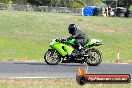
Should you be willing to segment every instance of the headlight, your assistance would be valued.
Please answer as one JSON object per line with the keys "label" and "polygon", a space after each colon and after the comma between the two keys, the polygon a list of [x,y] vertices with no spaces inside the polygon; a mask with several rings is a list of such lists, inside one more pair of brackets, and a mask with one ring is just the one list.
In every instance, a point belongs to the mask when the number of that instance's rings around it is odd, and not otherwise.
{"label": "headlight", "polygon": [[55,39],[53,39],[50,43],[50,45],[54,45]]}

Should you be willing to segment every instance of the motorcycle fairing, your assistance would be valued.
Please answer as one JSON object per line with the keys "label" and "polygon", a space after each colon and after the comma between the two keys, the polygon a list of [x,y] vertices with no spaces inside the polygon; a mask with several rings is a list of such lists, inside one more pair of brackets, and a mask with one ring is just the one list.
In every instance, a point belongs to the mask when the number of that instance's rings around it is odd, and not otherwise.
{"label": "motorcycle fairing", "polygon": [[73,48],[69,46],[55,41],[53,45],[51,47],[57,50],[62,56],[66,56],[66,55],[74,50]]}

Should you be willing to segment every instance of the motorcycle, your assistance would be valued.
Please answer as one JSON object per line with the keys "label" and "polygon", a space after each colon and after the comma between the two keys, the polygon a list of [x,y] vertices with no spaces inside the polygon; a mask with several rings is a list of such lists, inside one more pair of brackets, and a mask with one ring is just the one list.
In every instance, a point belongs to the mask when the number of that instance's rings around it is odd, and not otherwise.
{"label": "motorcycle", "polygon": [[82,46],[81,54],[82,55],[78,54],[78,50],[77,50],[73,47],[75,44],[75,39],[71,39],[69,40],[59,37],[58,37],[54,39],[50,42],[50,46],[48,47],[50,47],[46,53],[45,52],[44,58],[45,62],[50,65],[57,65],[59,63],[81,63],[81,64],[85,63],[90,66],[98,66],[102,61],[102,53],[97,49],[92,47],[97,46],[98,46],[102,45],[99,40],[93,39]]}

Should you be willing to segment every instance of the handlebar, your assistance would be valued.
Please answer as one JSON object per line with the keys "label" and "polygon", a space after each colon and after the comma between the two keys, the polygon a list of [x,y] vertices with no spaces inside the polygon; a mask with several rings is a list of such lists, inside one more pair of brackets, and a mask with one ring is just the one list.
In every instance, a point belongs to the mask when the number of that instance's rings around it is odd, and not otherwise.
{"label": "handlebar", "polygon": [[63,43],[64,43],[68,40],[66,38],[62,38],[60,39],[56,39],[56,41]]}

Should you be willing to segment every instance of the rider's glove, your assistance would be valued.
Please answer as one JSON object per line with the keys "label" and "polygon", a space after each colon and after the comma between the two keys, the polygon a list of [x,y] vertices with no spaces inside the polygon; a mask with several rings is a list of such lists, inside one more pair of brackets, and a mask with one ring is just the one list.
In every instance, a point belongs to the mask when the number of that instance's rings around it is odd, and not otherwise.
{"label": "rider's glove", "polygon": [[60,40],[64,41],[67,41],[67,38],[63,38]]}

